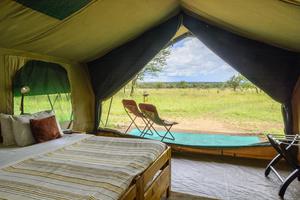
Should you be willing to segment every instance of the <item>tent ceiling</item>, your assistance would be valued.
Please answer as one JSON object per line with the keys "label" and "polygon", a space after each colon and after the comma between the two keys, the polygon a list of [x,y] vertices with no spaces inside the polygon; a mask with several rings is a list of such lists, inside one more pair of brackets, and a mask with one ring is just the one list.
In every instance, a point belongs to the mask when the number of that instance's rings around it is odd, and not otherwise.
{"label": "tent ceiling", "polygon": [[147,0],[137,0],[117,1],[105,0],[93,1],[87,6],[70,17],[62,21],[26,7],[16,2],[9,0],[0,1],[0,47],[9,48],[33,52],[80,61],[87,61],[98,57],[106,53],[110,50],[136,37],[145,31],[167,19],[179,10],[179,5],[176,0],[163,0],[165,1],[155,0],[151,1]]}
{"label": "tent ceiling", "polygon": [[196,14],[222,27],[249,38],[261,41],[284,48],[300,52],[300,7],[280,0],[253,0],[249,1],[231,0],[222,1],[218,0],[163,0],[130,0],[124,1],[98,0],[93,0],[84,7],[63,20],[58,19],[29,8],[12,0],[2,0],[0,3],[0,47],[4,48],[15,49],[38,53],[83,62],[92,60],[105,54],[116,47],[131,40],[147,30],[161,23],[179,11],[180,4],[184,10]]}
{"label": "tent ceiling", "polygon": [[203,18],[215,23],[217,25],[249,38],[257,40],[294,51],[300,52],[300,6],[279,0],[251,0],[247,1],[235,0],[228,0],[224,1],[216,0],[211,0],[207,1],[203,0],[182,0],[181,3],[182,7],[187,10],[203,17]]}

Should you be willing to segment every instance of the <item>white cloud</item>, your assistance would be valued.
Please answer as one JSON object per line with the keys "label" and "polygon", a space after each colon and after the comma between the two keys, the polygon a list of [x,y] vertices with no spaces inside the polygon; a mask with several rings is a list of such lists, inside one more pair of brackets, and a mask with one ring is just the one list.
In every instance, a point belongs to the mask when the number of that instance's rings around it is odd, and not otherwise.
{"label": "white cloud", "polygon": [[167,65],[163,71],[158,77],[146,77],[145,81],[177,81],[178,78],[186,79],[186,81],[195,80],[200,81],[204,81],[200,79],[215,81],[223,81],[227,79],[231,76],[237,72],[210,50],[200,41],[196,38],[188,38],[176,44],[172,48],[171,53],[167,60]]}

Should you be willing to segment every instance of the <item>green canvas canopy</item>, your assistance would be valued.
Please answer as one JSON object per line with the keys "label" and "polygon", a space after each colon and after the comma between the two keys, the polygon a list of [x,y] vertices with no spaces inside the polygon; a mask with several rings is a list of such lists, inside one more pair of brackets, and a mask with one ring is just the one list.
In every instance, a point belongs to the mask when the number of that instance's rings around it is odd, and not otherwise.
{"label": "green canvas canopy", "polygon": [[66,70],[58,64],[48,62],[38,61],[29,61],[14,75],[13,88],[14,96],[21,96],[20,90],[23,86],[27,86],[30,88],[30,92],[26,95],[32,96],[37,95],[53,94],[62,93],[67,93],[71,92],[68,78]]}

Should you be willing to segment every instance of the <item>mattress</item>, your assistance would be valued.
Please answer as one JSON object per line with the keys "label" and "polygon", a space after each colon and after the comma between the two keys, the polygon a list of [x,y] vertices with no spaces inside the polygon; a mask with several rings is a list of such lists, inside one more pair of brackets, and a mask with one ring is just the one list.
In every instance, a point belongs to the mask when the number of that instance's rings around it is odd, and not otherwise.
{"label": "mattress", "polygon": [[130,185],[133,179],[147,168],[164,151],[166,147],[163,143],[156,141],[139,139],[119,138],[114,138],[88,135],[84,134],[71,134],[56,140],[21,148],[14,147],[6,148],[0,148],[0,197],[6,199],[93,199],[119,199]]}
{"label": "mattress", "polygon": [[79,141],[85,138],[91,137],[93,135],[83,134],[64,134],[61,138],[53,140],[46,142],[24,147],[11,146],[7,147],[0,144],[0,168],[2,168],[8,165],[25,159],[32,156],[52,151],[74,143]]}

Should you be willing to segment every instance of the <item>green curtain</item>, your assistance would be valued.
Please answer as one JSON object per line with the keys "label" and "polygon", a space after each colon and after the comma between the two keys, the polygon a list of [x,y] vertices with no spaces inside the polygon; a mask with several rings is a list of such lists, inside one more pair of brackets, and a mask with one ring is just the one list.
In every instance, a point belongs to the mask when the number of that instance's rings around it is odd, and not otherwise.
{"label": "green curtain", "polygon": [[146,65],[160,50],[164,48],[175,34],[181,23],[179,15],[170,19],[166,22],[146,32],[137,38],[113,50],[104,56],[88,63],[87,63],[91,78],[91,80],[95,95],[95,130],[98,128],[101,116],[101,102],[110,97],[118,91]]}

